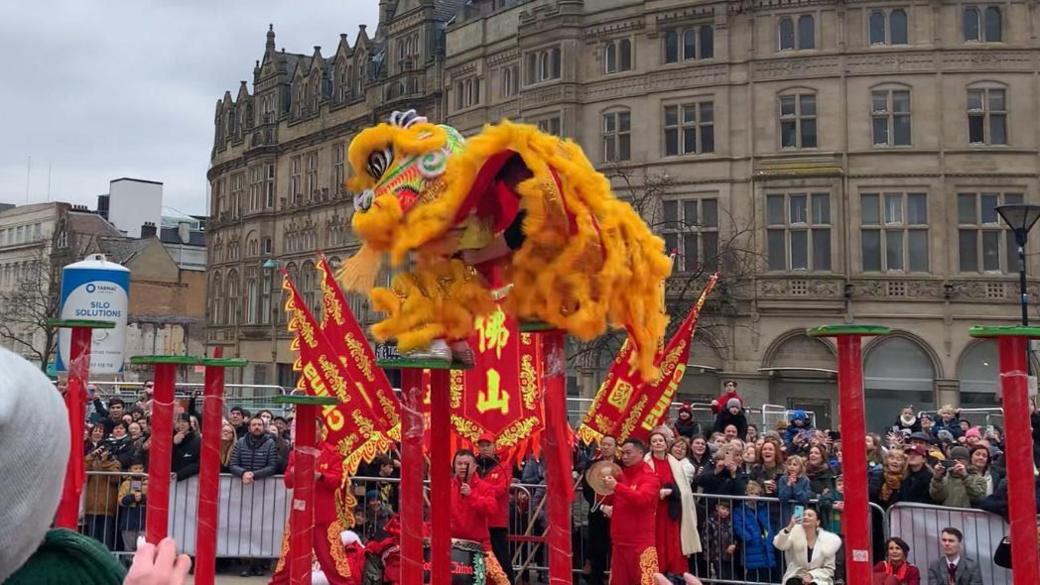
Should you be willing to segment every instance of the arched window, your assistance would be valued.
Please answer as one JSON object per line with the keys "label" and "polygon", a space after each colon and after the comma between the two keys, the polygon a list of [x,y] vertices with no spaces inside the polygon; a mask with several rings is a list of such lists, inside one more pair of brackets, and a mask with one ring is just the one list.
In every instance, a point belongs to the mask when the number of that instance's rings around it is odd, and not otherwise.
{"label": "arched window", "polygon": [[238,273],[232,269],[228,276],[225,301],[226,324],[234,326],[239,324],[240,291]]}
{"label": "arched window", "polygon": [[894,45],[904,44],[908,44],[908,23],[906,10],[901,9],[894,9],[889,15],[890,43]]}
{"label": "arched window", "polygon": [[933,362],[928,353],[917,341],[900,336],[890,336],[879,340],[869,348],[864,361],[864,384],[868,405],[868,428],[883,428],[896,418],[903,407],[913,405],[916,411],[934,409],[934,383],[936,374]]}
{"label": "arched window", "polygon": [[223,325],[223,281],[220,272],[216,272],[212,278],[209,295],[210,299],[210,322],[215,325]]}
{"label": "arched window", "polygon": [[612,73],[617,71],[617,45],[611,41],[606,44],[605,55],[605,68],[607,73]]}
{"label": "arched window", "polygon": [[788,17],[780,20],[778,27],[779,50],[793,50],[795,47],[795,32],[793,20]]}
{"label": "arched window", "polygon": [[801,15],[798,20],[798,49],[802,50],[815,48],[815,30],[814,17],[811,15]]}
{"label": "arched window", "polygon": [[245,323],[248,325],[254,325],[258,323],[259,299],[259,284],[257,278],[257,271],[254,269],[249,269],[246,278],[246,314]]}
{"label": "arched window", "polygon": [[884,12],[880,10],[875,10],[871,12],[869,19],[869,41],[871,45],[886,44],[886,21]]}

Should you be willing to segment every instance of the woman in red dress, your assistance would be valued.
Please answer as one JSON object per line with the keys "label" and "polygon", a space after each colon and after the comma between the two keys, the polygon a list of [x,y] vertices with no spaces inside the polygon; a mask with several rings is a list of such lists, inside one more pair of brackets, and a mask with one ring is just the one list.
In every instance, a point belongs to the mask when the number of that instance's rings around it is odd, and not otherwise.
{"label": "woman in red dress", "polygon": [[689,565],[686,556],[702,552],[697,527],[697,522],[692,490],[679,461],[669,454],[669,439],[664,433],[656,431],[649,436],[650,452],[647,456],[647,461],[652,467],[660,482],[661,486],[655,519],[655,546],[657,550],[659,569],[662,573],[681,575],[688,570]]}

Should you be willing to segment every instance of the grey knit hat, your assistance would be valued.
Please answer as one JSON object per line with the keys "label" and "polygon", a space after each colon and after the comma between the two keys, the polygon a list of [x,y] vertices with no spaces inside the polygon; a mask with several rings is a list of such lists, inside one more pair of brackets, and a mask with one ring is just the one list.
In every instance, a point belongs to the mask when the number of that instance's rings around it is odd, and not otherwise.
{"label": "grey knit hat", "polygon": [[0,348],[0,497],[5,503],[0,509],[0,561],[0,584],[9,578],[41,544],[53,520],[61,494],[70,450],[70,436],[67,411],[60,394],[38,367],[6,349]]}

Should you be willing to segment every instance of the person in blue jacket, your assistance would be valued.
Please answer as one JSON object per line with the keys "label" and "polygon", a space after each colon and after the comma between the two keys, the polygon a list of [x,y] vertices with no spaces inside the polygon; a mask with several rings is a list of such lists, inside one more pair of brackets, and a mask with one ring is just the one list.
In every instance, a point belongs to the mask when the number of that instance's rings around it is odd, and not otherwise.
{"label": "person in blue jacket", "polygon": [[[768,503],[755,499],[739,501],[733,512],[733,528],[735,539],[739,542],[743,557],[743,565],[747,576],[741,580],[763,583],[777,583],[780,579],[777,555],[772,543],[776,531],[770,524]],[[746,495],[752,498],[760,498],[763,493],[762,485],[752,481],[747,484]]]}
{"label": "person in blue jacket", "polygon": [[803,458],[797,455],[791,455],[785,462],[786,473],[777,477],[776,481],[778,488],[778,498],[780,502],[781,510],[779,518],[790,518],[794,513],[795,505],[807,506],[812,496],[812,491],[810,481],[805,473],[805,463]]}
{"label": "person in blue jacket", "polygon": [[793,412],[787,429],[784,434],[784,443],[790,453],[792,451],[791,447],[796,437],[801,433],[812,429],[811,421],[806,411],[798,409]]}

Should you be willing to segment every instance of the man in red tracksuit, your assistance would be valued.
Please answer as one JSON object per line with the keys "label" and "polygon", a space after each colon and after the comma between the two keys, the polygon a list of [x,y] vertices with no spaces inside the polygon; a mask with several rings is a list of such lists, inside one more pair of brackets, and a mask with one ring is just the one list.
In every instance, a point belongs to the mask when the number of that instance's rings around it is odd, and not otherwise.
{"label": "man in red tracksuit", "polygon": [[655,516],[660,490],[660,483],[655,473],[643,459],[647,451],[646,445],[636,439],[628,439],[621,446],[622,473],[620,477],[608,476],[604,478],[605,487],[613,492],[602,509],[611,519],[612,558],[610,585],[652,585],[658,570],[658,561],[655,546]]}
{"label": "man in red tracksuit", "polygon": [[511,584],[514,580],[512,561],[509,551],[508,535],[509,523],[509,493],[511,482],[511,473],[501,465],[496,457],[494,437],[489,433],[485,433],[477,440],[477,445],[479,454],[477,460],[479,476],[489,487],[496,502],[496,510],[488,519],[491,549],[502,567]]}
{"label": "man in red tracksuit", "polygon": [[[490,538],[488,526],[489,519],[496,513],[498,505],[489,484],[478,477],[475,457],[471,451],[461,448],[455,455],[453,462],[454,474],[452,478],[451,501],[451,519],[450,526],[452,538],[468,540],[481,543],[485,551],[490,552]],[[502,568],[493,554],[488,554],[486,560],[487,582],[497,585],[510,585]]]}
{"label": "man in red tracksuit", "polygon": [[[313,551],[330,585],[360,585],[362,575],[353,575],[341,537],[341,532],[348,529],[339,521],[337,495],[343,483],[343,457],[333,444],[323,442],[319,445],[320,453],[315,463],[315,473],[313,543]],[[270,585],[286,585],[290,583],[289,564],[287,560],[289,531],[287,526],[282,552]],[[284,479],[287,488],[294,489],[294,477],[295,451],[290,456]]]}

